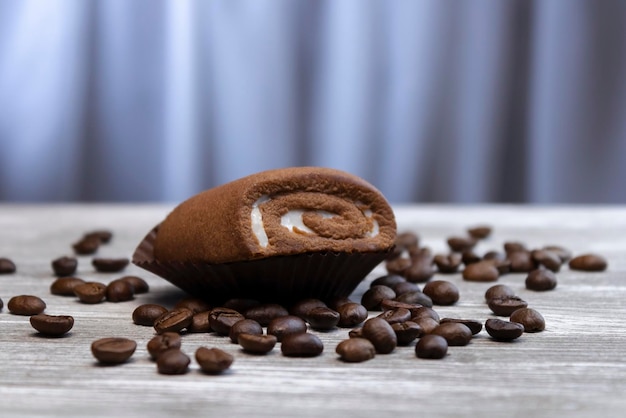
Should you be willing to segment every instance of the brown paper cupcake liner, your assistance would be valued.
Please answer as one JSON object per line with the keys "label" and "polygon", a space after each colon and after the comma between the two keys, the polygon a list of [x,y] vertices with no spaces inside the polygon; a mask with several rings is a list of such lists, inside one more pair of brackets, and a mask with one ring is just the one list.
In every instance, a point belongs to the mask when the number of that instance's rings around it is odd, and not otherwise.
{"label": "brown paper cupcake liner", "polygon": [[214,302],[220,302],[232,298],[250,298],[262,301],[283,302],[292,302],[306,298],[316,298],[327,301],[349,296],[363,279],[381,262],[387,257],[389,251],[360,253],[310,253],[286,256],[275,256],[262,259],[238,262],[217,264],[184,262],[161,262],[154,259],[153,252],[154,242],[158,232],[158,225],[146,235],[133,254],[133,264],[162,277],[193,296]]}

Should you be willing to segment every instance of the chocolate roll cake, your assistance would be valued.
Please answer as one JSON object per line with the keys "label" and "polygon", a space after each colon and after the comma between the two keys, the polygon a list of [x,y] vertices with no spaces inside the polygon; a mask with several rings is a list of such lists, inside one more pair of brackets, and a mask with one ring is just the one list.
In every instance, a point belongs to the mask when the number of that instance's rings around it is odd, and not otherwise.
{"label": "chocolate roll cake", "polygon": [[348,295],[358,284],[385,256],[393,246],[396,234],[396,225],[392,209],[379,191],[363,179],[341,171],[325,168],[300,167],[266,171],[245,177],[203,192],[180,204],[141,243],[134,256],[134,263],[158,274],[191,293],[210,299],[230,297],[259,296],[280,299],[300,297],[330,298]]}

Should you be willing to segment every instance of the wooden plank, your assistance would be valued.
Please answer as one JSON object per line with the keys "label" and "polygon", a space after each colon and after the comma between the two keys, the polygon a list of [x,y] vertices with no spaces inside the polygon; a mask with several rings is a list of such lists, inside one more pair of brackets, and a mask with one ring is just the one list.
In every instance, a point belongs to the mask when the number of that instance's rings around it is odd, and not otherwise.
{"label": "wooden plank", "polygon": [[[185,295],[165,281],[132,265],[123,273],[144,276],[152,290],[130,302],[84,305],[72,298],[50,295],[49,287],[53,280],[49,261],[57,257],[72,254],[70,245],[86,231],[107,227],[115,233],[113,242],[100,250],[98,256],[130,256],[143,235],[166,215],[171,205],[1,205],[0,210],[0,255],[12,258],[18,266],[17,274],[0,277],[0,296],[6,305],[0,314],[0,416],[164,416],[178,415],[201,416],[325,416],[452,416],[457,414],[483,416],[578,416],[619,415],[626,407],[626,355],[623,348],[626,337],[624,321],[626,293],[626,207],[584,206],[543,207],[527,206],[451,206],[429,205],[395,207],[400,231],[418,231],[423,243],[437,252],[446,252],[445,238],[463,233],[468,226],[487,223],[494,227],[494,236],[478,245],[477,252],[500,248],[505,241],[519,240],[534,248],[548,244],[562,244],[577,254],[592,251],[606,255],[610,268],[604,273],[571,272],[566,266],[558,275],[558,287],[551,292],[534,292],[524,289],[524,274],[510,274],[499,278],[544,315],[548,326],[543,333],[525,334],[513,343],[496,343],[483,331],[467,347],[451,347],[445,360],[431,361],[415,358],[413,344],[359,365],[339,362],[333,348],[348,335],[345,328],[318,334],[326,346],[322,356],[303,360],[283,357],[277,347],[269,356],[248,356],[227,339],[207,334],[184,335],[183,350],[191,356],[199,346],[219,346],[236,357],[231,371],[218,377],[201,374],[194,360],[189,373],[183,376],[159,376],[144,347],[154,330],[132,324],[131,313],[139,304],[153,302],[170,306]],[[39,337],[25,318],[7,313],[6,304],[11,296],[34,293],[47,301],[47,313],[74,315],[76,324],[68,337],[52,339]],[[485,320],[492,317],[482,298],[490,284],[466,282],[456,274],[436,276],[454,282],[461,290],[461,300],[453,307],[435,307],[440,315]],[[139,348],[129,363],[115,367],[98,366],[89,350],[92,340],[106,336],[124,336],[136,339]],[[88,257],[80,257],[78,277],[106,282],[121,275],[95,273]],[[357,289],[352,298],[358,301],[372,279],[385,273],[380,266]]]}

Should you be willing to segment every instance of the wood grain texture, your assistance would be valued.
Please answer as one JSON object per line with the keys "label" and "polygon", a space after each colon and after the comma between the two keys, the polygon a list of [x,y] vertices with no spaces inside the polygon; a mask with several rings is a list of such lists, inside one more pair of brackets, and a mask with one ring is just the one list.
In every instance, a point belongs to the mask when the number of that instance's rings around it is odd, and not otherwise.
{"label": "wood grain texture", "polygon": [[[283,357],[277,347],[269,356],[248,356],[226,338],[205,334],[184,335],[183,350],[191,356],[199,346],[220,347],[236,356],[231,372],[220,376],[202,375],[193,359],[190,372],[182,376],[160,376],[145,347],[154,330],[132,324],[131,313],[139,304],[153,302],[170,306],[185,295],[169,283],[132,265],[123,274],[136,274],[148,280],[152,291],[129,302],[86,305],[71,297],[54,296],[48,291],[53,279],[50,260],[71,253],[71,245],[86,231],[106,227],[114,232],[113,242],[101,248],[97,256],[128,257],[149,229],[164,218],[172,206],[128,205],[1,205],[0,210],[0,255],[13,259],[19,268],[17,274],[0,276],[0,295],[6,306],[0,313],[0,416],[63,416],[67,417],[106,416],[394,416],[618,416],[626,409],[626,350],[626,308],[626,207],[442,206],[395,206],[399,229],[419,232],[423,243],[437,252],[446,252],[445,238],[463,233],[467,227],[487,223],[494,227],[493,236],[476,247],[478,252],[501,248],[504,241],[519,240],[534,248],[549,244],[562,244],[577,254],[596,251],[609,259],[608,271],[600,273],[571,272],[566,266],[558,275],[558,288],[548,292],[534,292],[524,289],[525,273],[511,274],[499,278],[544,315],[547,325],[545,332],[524,335],[514,343],[497,343],[483,331],[467,347],[451,347],[445,360],[416,359],[413,344],[359,365],[340,362],[333,349],[348,334],[346,328],[318,334],[326,346],[320,358],[296,359]],[[38,336],[25,317],[9,314],[6,305],[10,297],[21,294],[37,294],[47,302],[46,313],[74,315],[75,325],[68,337],[51,339]],[[459,274],[435,276],[456,283],[462,295],[456,306],[435,308],[441,315],[484,321],[492,316],[482,297],[491,283],[464,282]],[[130,363],[115,367],[98,366],[89,350],[92,340],[107,336],[123,336],[135,339],[139,346]],[[107,282],[122,275],[95,273],[89,256],[80,256],[78,277]],[[380,266],[357,289],[352,298],[358,301],[372,279],[385,273]]]}

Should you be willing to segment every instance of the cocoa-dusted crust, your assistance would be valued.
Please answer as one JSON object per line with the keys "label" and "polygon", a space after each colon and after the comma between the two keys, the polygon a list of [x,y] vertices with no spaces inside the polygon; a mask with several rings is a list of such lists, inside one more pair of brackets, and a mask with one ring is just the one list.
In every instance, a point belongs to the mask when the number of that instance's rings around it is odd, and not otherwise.
{"label": "cocoa-dusted crust", "polygon": [[[299,167],[266,171],[242,178],[195,195],[175,208],[160,225],[154,246],[154,259],[161,261],[224,263],[252,260],[270,257],[318,252],[339,252],[344,253],[385,251],[392,247],[395,239],[396,227],[393,211],[381,193],[369,183],[359,177],[337,170],[326,168]],[[310,212],[303,215],[304,224],[315,231],[317,235],[309,234],[305,232],[293,233],[280,225],[280,218],[290,209],[311,209],[322,210],[339,215],[329,219],[323,219],[317,214]],[[262,196],[270,196],[270,201],[259,204],[269,244],[263,248],[252,231],[251,218],[252,205]],[[379,227],[379,233],[374,237],[363,236],[365,232],[371,230],[371,221],[361,213],[366,209],[370,210]]]}

